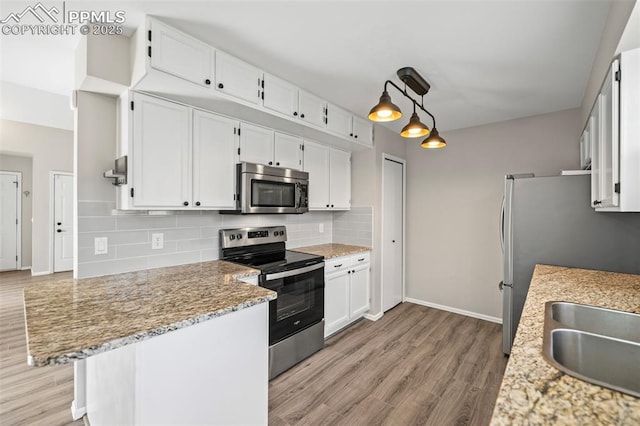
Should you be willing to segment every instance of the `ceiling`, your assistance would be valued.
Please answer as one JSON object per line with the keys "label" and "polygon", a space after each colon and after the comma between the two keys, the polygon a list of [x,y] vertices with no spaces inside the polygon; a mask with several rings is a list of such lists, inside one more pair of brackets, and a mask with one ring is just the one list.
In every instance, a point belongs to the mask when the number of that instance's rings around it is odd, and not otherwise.
{"label": "ceiling", "polygon": [[[405,66],[413,66],[431,85],[431,90],[424,98],[424,106],[436,116],[439,130],[443,131],[577,107],[581,103],[609,9],[611,0],[407,1],[235,1],[90,2],[66,1],[66,10],[125,10],[128,33],[143,21],[144,14],[151,14],[215,46],[296,84],[362,116],[377,102],[387,78],[399,82],[394,71]],[[1,80],[66,95],[73,89],[73,53],[78,38],[63,36],[0,36],[2,57]],[[3,1],[0,5],[0,19],[33,3]],[[411,104],[390,88],[391,96],[409,118]],[[404,118],[388,125],[397,131],[407,122]],[[48,7],[63,3],[42,1]],[[432,125],[427,116],[421,116],[424,123]]]}

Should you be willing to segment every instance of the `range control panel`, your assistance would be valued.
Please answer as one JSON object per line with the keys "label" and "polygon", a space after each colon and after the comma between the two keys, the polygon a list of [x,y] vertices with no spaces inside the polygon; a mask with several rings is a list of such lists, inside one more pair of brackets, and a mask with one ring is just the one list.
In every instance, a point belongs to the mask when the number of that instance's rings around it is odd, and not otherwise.
{"label": "range control panel", "polygon": [[254,245],[281,242],[286,242],[287,238],[286,233],[286,227],[282,226],[275,226],[273,227],[264,227],[246,228],[228,229],[220,230],[220,244],[221,248],[240,247]]}

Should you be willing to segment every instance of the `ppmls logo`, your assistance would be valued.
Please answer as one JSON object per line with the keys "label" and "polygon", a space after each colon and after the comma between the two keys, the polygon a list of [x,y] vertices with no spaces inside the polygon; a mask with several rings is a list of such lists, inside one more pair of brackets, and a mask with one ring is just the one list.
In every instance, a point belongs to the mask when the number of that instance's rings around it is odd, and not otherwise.
{"label": "ppmls logo", "polygon": [[6,24],[12,21],[17,24],[19,24],[25,15],[31,15],[35,17],[40,23],[45,23],[45,18],[43,16],[47,18],[54,23],[59,22],[55,15],[59,14],[59,10],[55,7],[48,9],[40,2],[33,6],[27,6],[22,12],[18,13],[11,13],[5,18],[0,21],[1,24]]}
{"label": "ppmls logo", "polygon": [[113,12],[106,10],[66,10],[64,0],[61,5],[62,11],[56,6],[48,8],[40,2],[34,5],[30,5],[20,12],[9,13],[5,18],[0,20],[3,35],[74,35],[78,32],[84,35],[90,34],[97,35],[118,35],[123,33],[122,25],[125,21],[125,11],[121,10]]}

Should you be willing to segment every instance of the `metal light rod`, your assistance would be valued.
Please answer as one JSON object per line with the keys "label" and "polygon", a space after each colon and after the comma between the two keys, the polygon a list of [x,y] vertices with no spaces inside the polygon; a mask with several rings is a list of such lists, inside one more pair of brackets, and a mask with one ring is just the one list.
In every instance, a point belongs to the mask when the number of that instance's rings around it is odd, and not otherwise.
{"label": "metal light rod", "polygon": [[384,85],[384,91],[387,91],[387,85],[390,84],[394,87],[407,98],[411,100],[415,106],[419,107],[422,111],[429,115],[432,119],[434,129],[436,126],[436,121],[434,115],[424,108],[422,104],[418,103],[415,99],[406,92],[406,90],[402,89],[392,81],[391,80],[387,80]]}

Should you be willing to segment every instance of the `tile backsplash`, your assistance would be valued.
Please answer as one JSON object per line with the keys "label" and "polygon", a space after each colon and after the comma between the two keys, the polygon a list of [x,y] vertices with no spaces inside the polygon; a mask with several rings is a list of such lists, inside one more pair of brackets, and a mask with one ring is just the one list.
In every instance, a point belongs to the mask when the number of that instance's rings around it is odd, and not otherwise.
{"label": "tile backsplash", "polygon": [[352,206],[350,211],[338,211],[333,214],[333,230],[332,243],[338,243],[349,244],[372,247],[373,235],[373,210],[372,206],[368,206],[356,207]]}
{"label": "tile backsplash", "polygon": [[[111,215],[116,203],[109,202],[79,201],[78,209],[78,278],[90,277],[219,259],[219,230],[229,228],[286,225],[288,236],[287,248],[335,242],[333,228],[334,216],[339,213],[327,212],[311,212],[300,215],[222,215],[215,211],[185,211],[146,215],[122,213]],[[94,239],[99,237],[108,237],[108,254],[94,255]],[[160,249],[151,249],[151,237],[152,233],[162,233],[164,238],[164,247]]]}

